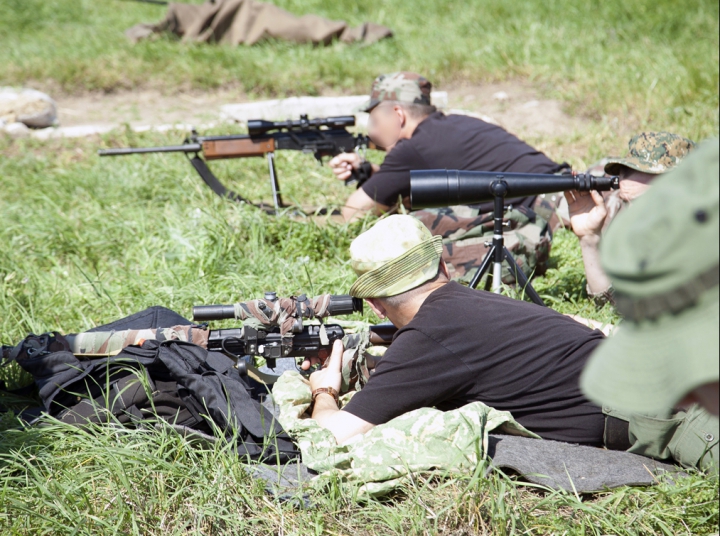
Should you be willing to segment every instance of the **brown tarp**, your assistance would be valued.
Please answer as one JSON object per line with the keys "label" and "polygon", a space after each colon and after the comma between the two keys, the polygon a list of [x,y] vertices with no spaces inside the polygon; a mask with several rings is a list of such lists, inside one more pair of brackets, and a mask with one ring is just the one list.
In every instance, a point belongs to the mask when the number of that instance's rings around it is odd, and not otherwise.
{"label": "brown tarp", "polygon": [[157,24],[140,24],[128,29],[125,33],[128,38],[134,42],[165,32],[171,32],[186,41],[222,43],[232,45],[253,45],[265,39],[279,39],[299,43],[309,43],[326,45],[336,39],[346,43],[361,42],[368,44],[393,35],[389,28],[373,23],[367,22],[358,27],[350,28],[345,21],[334,21],[310,14],[298,17],[272,4],[249,0],[217,0],[199,5],[176,3],[169,3],[166,18]]}

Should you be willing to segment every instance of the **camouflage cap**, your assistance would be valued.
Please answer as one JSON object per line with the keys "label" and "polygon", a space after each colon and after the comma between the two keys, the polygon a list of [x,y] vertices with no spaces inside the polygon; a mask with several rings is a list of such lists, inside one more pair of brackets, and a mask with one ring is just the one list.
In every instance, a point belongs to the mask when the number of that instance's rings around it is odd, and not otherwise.
{"label": "camouflage cap", "polygon": [[415,288],[436,276],[442,254],[442,238],[431,233],[419,220],[407,215],[392,215],[377,222],[372,228],[358,236],[351,244],[350,249],[352,267],[359,277],[350,289],[350,295],[359,298],[374,298],[394,296]]}
{"label": "camouflage cap", "polygon": [[355,110],[361,112],[369,112],[383,101],[394,101],[412,104],[416,104],[431,105],[431,91],[432,85],[427,79],[416,73],[408,72],[395,72],[397,73],[384,74],[377,77],[372,84],[371,92],[369,100]]}
{"label": "camouflage cap", "polygon": [[661,174],[678,165],[683,158],[694,148],[695,144],[689,139],[667,132],[644,132],[631,138],[628,144],[629,151],[626,157],[612,157],[608,159],[604,169],[607,174],[618,176],[621,166],[625,166],[643,172],[653,174]]}
{"label": "camouflage cap", "polygon": [[720,192],[718,139],[707,142],[676,169],[657,179],[649,190],[615,220],[601,242],[601,264],[613,283],[617,308],[624,317],[623,323],[614,335],[603,342],[589,360],[581,378],[581,387],[591,400],[622,410],[645,412],[669,409],[697,386],[717,381],[719,376],[719,296]]}

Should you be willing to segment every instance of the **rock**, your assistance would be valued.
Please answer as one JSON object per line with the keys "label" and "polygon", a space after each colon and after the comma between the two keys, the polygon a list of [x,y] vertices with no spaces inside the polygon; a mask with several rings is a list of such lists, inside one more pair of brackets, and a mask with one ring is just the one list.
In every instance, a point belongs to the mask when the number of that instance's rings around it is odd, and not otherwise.
{"label": "rock", "polygon": [[52,98],[46,94],[32,89],[18,89],[7,87],[0,87],[0,120],[10,124],[19,122],[29,127],[36,128],[45,128],[54,125],[57,120],[57,107]]}
{"label": "rock", "polygon": [[2,131],[12,137],[26,137],[30,135],[30,130],[28,126],[21,122],[12,122],[6,124],[2,127]]}
{"label": "rock", "polygon": [[505,91],[498,91],[492,95],[492,98],[499,101],[503,101],[508,100],[509,96]]}

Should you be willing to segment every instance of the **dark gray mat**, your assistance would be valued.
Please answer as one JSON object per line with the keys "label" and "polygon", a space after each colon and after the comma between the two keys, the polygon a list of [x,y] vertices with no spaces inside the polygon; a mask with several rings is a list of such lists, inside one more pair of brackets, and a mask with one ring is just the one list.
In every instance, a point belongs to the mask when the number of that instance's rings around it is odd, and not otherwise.
{"label": "dark gray mat", "polygon": [[615,451],[554,441],[504,435],[490,435],[488,455],[492,458],[493,467],[519,475],[525,480],[555,489],[588,493],[624,486],[649,486],[655,484],[660,475],[670,473],[674,476],[684,475],[678,467],[656,461],[652,459],[622,451]]}

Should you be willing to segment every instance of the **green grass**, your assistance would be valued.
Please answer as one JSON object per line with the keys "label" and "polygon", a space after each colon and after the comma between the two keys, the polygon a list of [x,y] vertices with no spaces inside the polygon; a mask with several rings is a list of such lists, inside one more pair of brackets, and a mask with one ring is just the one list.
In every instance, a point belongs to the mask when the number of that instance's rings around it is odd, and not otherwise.
{"label": "green grass", "polygon": [[[193,304],[225,302],[256,297],[268,288],[282,293],[346,292],[354,278],[348,263],[348,244],[370,221],[345,226],[317,224],[313,219],[267,216],[255,209],[223,201],[208,190],[179,155],[101,159],[93,155],[97,145],[171,143],[178,134],[130,134],[118,131],[103,139],[51,141],[0,140],[0,215],[0,343],[14,344],[27,333],[58,329],[70,332],[85,329],[159,303],[188,315]],[[16,419],[7,413],[0,423],[0,532],[11,534],[86,534],[109,533],[168,534],[397,534],[706,534],[716,530],[718,479],[694,474],[676,487],[663,483],[650,489],[623,489],[583,497],[544,490],[495,475],[486,478],[419,475],[412,485],[381,502],[356,503],[352,490],[337,485],[321,490],[306,490],[313,506],[307,510],[269,498],[234,455],[221,447],[195,447],[173,433],[137,430],[96,429],[88,433],[59,423],[40,429],[18,429]],[[583,295],[584,277],[576,239],[566,231],[555,236],[551,270],[534,284],[556,309],[605,321],[616,319],[608,308],[597,311]],[[309,155],[284,155],[279,164],[289,197],[316,204],[347,193],[339,185],[335,191],[328,169],[315,167]],[[216,166],[219,174],[243,173],[233,184],[255,199],[270,195],[263,161],[259,159]],[[29,381],[14,365],[0,370],[0,376],[14,386]]]}
{"label": "green grass", "polygon": [[296,14],[314,13],[355,24],[370,20],[392,27],[395,38],[366,47],[335,44],[326,48],[270,42],[251,47],[182,44],[169,37],[132,46],[122,32],[134,23],[160,20],[165,13],[162,7],[116,0],[1,0],[0,11],[0,47],[3,51],[0,82],[7,84],[33,84],[64,92],[120,90],[151,86],[170,93],[185,88],[237,87],[251,96],[313,94],[325,91],[366,92],[373,77],[382,72],[411,69],[425,73],[441,89],[452,85],[518,78],[531,81],[549,95],[563,99],[571,112],[606,121],[608,132],[652,126],[700,139],[718,132],[718,3],[711,0],[689,0],[680,4],[672,0],[592,0],[588,2],[519,0],[513,2],[444,0],[368,0],[364,1],[278,0],[274,2]]}
{"label": "green grass", "polygon": [[[271,43],[249,48],[181,44],[168,38],[131,47],[121,33],[133,23],[160,19],[163,8],[110,0],[0,0],[0,84],[26,84],[61,92],[108,91],[152,87],[171,93],[190,88],[235,87],[254,96],[365,91],[375,73],[403,68],[426,72],[441,88],[515,78],[533,84],[549,96],[564,99],[568,111],[589,117],[587,129],[566,135],[536,137],[529,140],[556,160],[570,160],[578,169],[599,157],[624,150],[627,130],[668,129],[698,139],[718,133],[718,6],[712,2],[632,1],[462,2],[421,0],[417,2],[277,1],[297,14],[312,12],[357,23],[370,19],[393,27],[396,38],[368,47],[336,45],[318,48]],[[99,146],[176,144],[182,133],[140,134],[119,130],[101,138],[44,141],[0,139],[0,344],[14,344],[29,332],[84,330],[159,303],[189,316],[192,305],[253,298],[272,288],[280,294],[346,292],[354,278],[348,263],[348,245],[371,221],[342,226],[287,216],[269,217],[252,208],[223,201],[208,190],[180,154],[100,159],[94,153]],[[4,534],[376,534],[710,534],[718,531],[718,478],[693,474],[675,487],[665,482],[648,489],[623,489],[587,496],[550,492],[497,475],[444,478],[424,474],[384,502],[356,503],[351,490],[337,485],[308,492],[313,507],[307,510],[271,499],[232,454],[223,449],[193,446],[175,434],[163,431],[100,429],[87,432],[56,423],[43,428],[21,429],[12,414],[0,415],[0,532]],[[584,294],[584,278],[578,244],[572,233],[556,234],[548,273],[533,284],[555,309],[607,322],[617,319],[608,307],[597,311]],[[285,200],[312,205],[335,204],[349,193],[308,155],[279,153],[278,166]],[[270,200],[270,191],[263,159],[212,163],[216,173],[252,200]],[[14,365],[0,369],[0,378],[17,387],[30,380]]]}

